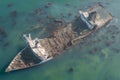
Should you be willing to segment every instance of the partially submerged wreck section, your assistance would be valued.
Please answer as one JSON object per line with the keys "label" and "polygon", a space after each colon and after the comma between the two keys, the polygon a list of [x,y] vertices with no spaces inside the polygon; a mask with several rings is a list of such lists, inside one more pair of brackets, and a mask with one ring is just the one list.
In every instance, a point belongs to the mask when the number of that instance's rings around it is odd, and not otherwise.
{"label": "partially submerged wreck section", "polygon": [[37,39],[39,38],[32,39],[30,34],[28,35],[24,35],[25,38],[28,44],[28,46],[21,51],[19,53],[13,60],[10,64],[6,70],[6,72],[13,71],[13,70],[17,70],[30,67],[37,65],[38,65],[52,59],[57,56],[61,54],[62,54],[62,52],[76,44],[81,41],[81,40],[97,30],[104,26],[113,18],[109,12],[108,14],[108,10],[107,12],[102,5],[98,4],[93,7],[85,11],[80,11],[79,10],[80,14],[75,20],[68,24],[64,26],[62,26],[57,30],[52,33],[53,34],[48,37],[43,39]]}

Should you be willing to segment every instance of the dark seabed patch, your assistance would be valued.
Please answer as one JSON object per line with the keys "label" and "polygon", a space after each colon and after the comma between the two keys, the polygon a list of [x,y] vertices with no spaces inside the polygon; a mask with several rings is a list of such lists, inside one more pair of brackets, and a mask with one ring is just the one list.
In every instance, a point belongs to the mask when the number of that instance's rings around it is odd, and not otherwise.
{"label": "dark seabed patch", "polygon": [[9,3],[8,2],[7,7],[13,7],[15,5],[13,3]]}

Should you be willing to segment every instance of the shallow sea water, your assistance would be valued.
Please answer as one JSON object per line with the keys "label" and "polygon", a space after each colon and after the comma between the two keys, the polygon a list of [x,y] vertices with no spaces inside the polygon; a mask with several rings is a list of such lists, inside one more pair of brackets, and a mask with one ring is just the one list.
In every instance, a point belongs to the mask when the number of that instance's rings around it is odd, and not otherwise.
{"label": "shallow sea water", "polygon": [[[120,80],[120,44],[120,19],[120,10],[119,6],[120,0],[66,0],[17,0],[0,0],[0,80]],[[52,31],[57,28],[54,24],[53,19],[60,19],[64,20],[65,24],[75,19],[75,17],[78,13],[78,10],[85,9],[94,4],[98,2],[100,3],[115,17],[114,19],[109,25],[102,28],[102,29],[85,39],[85,41],[80,43],[73,47],[67,50],[63,54],[56,58],[46,63],[39,66],[33,68],[6,73],[4,71],[10,62],[17,54],[20,50],[26,46],[26,43],[22,36],[24,34],[31,33],[34,39],[36,37],[42,38],[46,37],[51,34]]]}

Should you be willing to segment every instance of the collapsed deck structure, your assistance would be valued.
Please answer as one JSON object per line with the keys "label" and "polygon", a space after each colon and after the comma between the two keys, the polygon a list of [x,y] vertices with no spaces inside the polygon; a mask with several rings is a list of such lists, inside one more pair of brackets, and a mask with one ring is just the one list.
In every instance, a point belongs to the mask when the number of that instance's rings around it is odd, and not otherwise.
{"label": "collapsed deck structure", "polygon": [[62,26],[57,30],[52,33],[49,37],[41,39],[38,38],[32,39],[30,34],[26,35],[23,35],[25,38],[28,45],[24,49],[19,52],[9,65],[6,70],[6,72],[8,72],[21,69],[28,68],[34,66],[39,65],[54,58],[55,57],[61,54],[67,49],[73,46],[92,33],[106,25],[107,25],[108,22],[113,18],[111,14],[106,10],[105,9],[101,4],[96,4],[96,5],[90,8],[85,11],[79,11],[79,15],[80,14],[75,20],[68,24],[64,26]]}

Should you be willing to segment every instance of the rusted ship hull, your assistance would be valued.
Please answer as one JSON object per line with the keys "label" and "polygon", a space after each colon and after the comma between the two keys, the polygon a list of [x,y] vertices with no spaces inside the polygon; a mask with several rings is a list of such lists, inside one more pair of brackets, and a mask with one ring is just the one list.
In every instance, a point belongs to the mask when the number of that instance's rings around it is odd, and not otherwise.
{"label": "rusted ship hull", "polygon": [[42,39],[37,39],[39,38],[32,39],[29,33],[28,37],[27,35],[24,35],[28,44],[28,46],[18,53],[19,54],[15,57],[6,70],[6,72],[22,69],[28,68],[34,66],[39,65],[45,62],[50,60],[59,55],[63,53],[62,52],[76,44],[81,41],[86,37],[97,30],[98,30],[104,26],[113,18],[111,14],[106,10],[105,10],[103,6],[99,4],[96,4],[96,5],[91,8],[90,8],[85,11],[84,12],[80,11],[80,16],[79,16],[73,21],[65,26],[63,26],[59,29],[55,31],[54,31],[52,35],[46,38]]}

